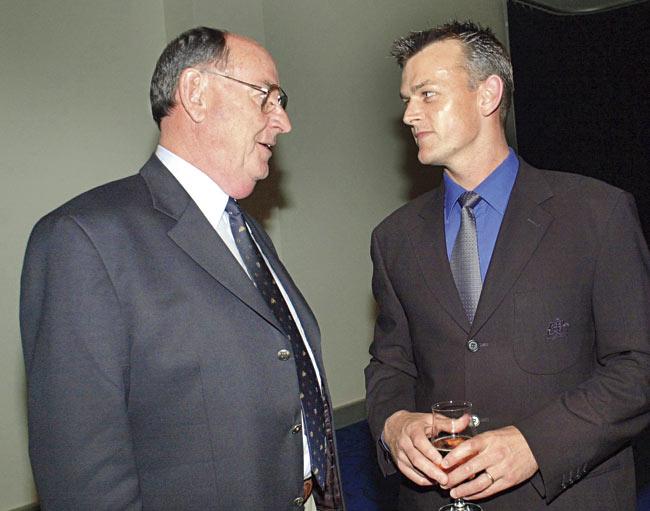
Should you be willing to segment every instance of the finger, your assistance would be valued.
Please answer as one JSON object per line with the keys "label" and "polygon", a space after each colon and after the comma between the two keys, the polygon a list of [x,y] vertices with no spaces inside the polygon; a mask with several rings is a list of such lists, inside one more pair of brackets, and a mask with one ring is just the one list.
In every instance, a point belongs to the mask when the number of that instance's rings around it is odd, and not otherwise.
{"label": "finger", "polygon": [[437,465],[441,463],[443,458],[439,451],[433,446],[431,439],[427,436],[423,435],[420,435],[411,439],[414,446],[417,449],[426,457],[432,462]]}
{"label": "finger", "polygon": [[[456,498],[462,498],[466,500],[477,500],[489,497],[505,490],[510,486],[505,483],[505,479],[497,479],[494,484],[492,484],[484,490],[474,494],[461,494],[462,486],[455,488],[452,492],[458,491]],[[485,479],[482,476],[481,479]]]}
{"label": "finger", "polygon": [[[418,455],[421,455],[434,465],[438,465],[442,462],[442,457],[438,450],[434,448],[431,442],[431,438],[423,430],[413,431],[409,436],[402,437],[400,445],[413,461],[415,456],[416,456],[420,459]],[[423,461],[419,466],[423,466],[427,464]]]}
{"label": "finger", "polygon": [[440,414],[434,413],[432,422],[434,426],[435,432],[436,435],[442,431],[449,432],[451,428],[451,419],[445,416]]}
{"label": "finger", "polygon": [[485,452],[462,460],[450,470],[447,471],[448,479],[448,486],[453,487],[457,486],[466,481],[479,476],[488,466],[493,467],[495,464],[495,460],[492,460]]}
{"label": "finger", "polygon": [[438,465],[433,462],[417,449],[415,447],[401,453],[408,459],[402,459],[405,465],[409,466],[417,471],[424,476],[441,484],[447,484],[448,478],[447,474]]}
{"label": "finger", "polygon": [[413,482],[421,486],[432,486],[433,482],[429,478],[425,477],[422,473],[415,469],[411,466],[403,463],[400,460],[397,464],[398,468],[403,475]]}
{"label": "finger", "polygon": [[472,496],[488,490],[494,483],[492,478],[484,471],[474,478],[452,489],[450,493],[453,498],[463,498],[466,496]]}
{"label": "finger", "polygon": [[468,459],[473,458],[486,448],[486,444],[483,438],[480,435],[463,442],[448,453],[445,457],[441,465],[443,469],[448,469],[457,465]]}

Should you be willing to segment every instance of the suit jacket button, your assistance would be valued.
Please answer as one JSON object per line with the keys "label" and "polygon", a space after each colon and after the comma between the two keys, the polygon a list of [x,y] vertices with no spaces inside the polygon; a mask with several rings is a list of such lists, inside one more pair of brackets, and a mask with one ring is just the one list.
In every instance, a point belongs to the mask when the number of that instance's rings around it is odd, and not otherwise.
{"label": "suit jacket button", "polygon": [[282,349],[278,351],[277,356],[279,360],[284,361],[289,360],[290,356],[291,358],[291,354],[288,350],[284,349]]}
{"label": "suit jacket button", "polygon": [[291,433],[293,434],[297,434],[301,432],[302,430],[302,425],[300,424],[295,424],[291,429]]}
{"label": "suit jacket button", "polygon": [[298,497],[293,500],[293,504],[297,507],[300,507],[304,505],[305,499],[302,497]]}
{"label": "suit jacket button", "polygon": [[467,341],[467,347],[470,352],[474,353],[478,352],[480,348],[478,342],[473,339],[471,339]]}
{"label": "suit jacket button", "polygon": [[476,428],[480,425],[481,421],[479,417],[476,415],[471,415],[471,423],[472,427]]}

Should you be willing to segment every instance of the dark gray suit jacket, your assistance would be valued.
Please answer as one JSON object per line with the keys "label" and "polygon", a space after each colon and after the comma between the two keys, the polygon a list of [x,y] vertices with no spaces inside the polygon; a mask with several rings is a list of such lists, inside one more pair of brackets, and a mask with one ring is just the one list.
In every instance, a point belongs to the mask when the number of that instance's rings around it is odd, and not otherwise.
{"label": "dark gray suit jacket", "polygon": [[[427,193],[396,211],[377,227],[372,237],[373,289],[379,308],[370,363],[366,370],[368,415],[373,435],[380,436],[385,419],[399,409],[428,412],[433,402],[450,399],[469,399],[481,421],[478,432],[510,425],[518,427],[526,438],[541,468],[531,481],[482,503],[484,511],[532,510],[633,510],[635,506],[634,466],[629,441],[649,423],[650,395],[650,260],[631,195],[585,176],[534,169],[522,161],[500,230],[473,324],[468,323],[455,287],[446,252],[443,212],[444,192],[441,188]],[[430,510],[450,500],[444,491],[421,489],[404,482],[400,494],[400,510]],[[386,473],[396,470],[379,448],[380,463]]]}
{"label": "dark gray suit jacket", "polygon": [[[278,322],[236,260],[186,192],[157,158],[152,157],[137,175],[102,186],[76,198],[42,219],[32,231],[22,275],[21,324],[28,385],[30,459],[44,510],[198,510],[292,510],[303,489],[303,436],[292,427],[301,423],[301,406],[294,362],[280,360],[278,351],[290,348]],[[245,218],[294,305],[315,356],[326,389],[318,325],[307,304],[277,256],[270,239],[252,218]]]}

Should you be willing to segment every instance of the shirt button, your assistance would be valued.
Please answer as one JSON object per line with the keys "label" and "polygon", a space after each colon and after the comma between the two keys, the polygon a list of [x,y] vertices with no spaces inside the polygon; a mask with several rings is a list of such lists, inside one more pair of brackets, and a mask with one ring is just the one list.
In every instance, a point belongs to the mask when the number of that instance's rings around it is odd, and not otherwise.
{"label": "shirt button", "polygon": [[291,429],[291,433],[293,434],[297,434],[301,432],[302,430],[302,425],[300,424],[295,424]]}
{"label": "shirt button", "polygon": [[305,499],[302,497],[298,497],[293,500],[293,504],[297,507],[300,507],[304,505]]}
{"label": "shirt button", "polygon": [[291,354],[288,350],[284,349],[282,349],[278,351],[277,356],[279,360],[284,361],[289,360],[290,356],[291,358]]}
{"label": "shirt button", "polygon": [[480,348],[478,342],[473,339],[471,339],[467,341],[467,347],[470,352],[474,353],[478,352]]}

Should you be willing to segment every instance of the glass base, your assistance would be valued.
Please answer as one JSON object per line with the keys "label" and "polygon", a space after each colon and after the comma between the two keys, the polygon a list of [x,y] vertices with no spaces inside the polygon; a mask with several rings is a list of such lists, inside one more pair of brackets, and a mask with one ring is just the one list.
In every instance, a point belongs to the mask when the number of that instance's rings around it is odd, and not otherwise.
{"label": "glass base", "polygon": [[463,501],[457,501],[441,507],[438,511],[483,511],[481,507],[477,504],[467,502]]}

